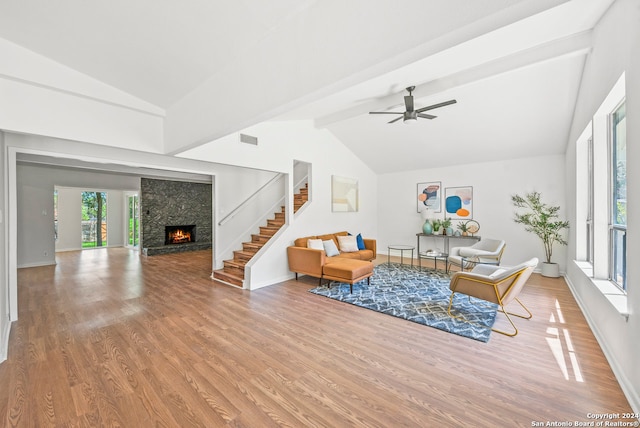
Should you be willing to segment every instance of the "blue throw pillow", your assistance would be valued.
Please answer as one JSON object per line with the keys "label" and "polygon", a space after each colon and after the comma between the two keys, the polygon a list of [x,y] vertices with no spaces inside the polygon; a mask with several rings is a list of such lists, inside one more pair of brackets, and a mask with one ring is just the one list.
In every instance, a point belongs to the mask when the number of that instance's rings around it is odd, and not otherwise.
{"label": "blue throw pillow", "polygon": [[331,257],[339,255],[339,251],[335,243],[332,239],[324,241],[323,240],[323,245],[325,250],[326,256]]}
{"label": "blue throw pillow", "polygon": [[363,250],[367,247],[365,247],[363,239],[360,233],[359,233],[356,238],[357,244],[359,250]]}

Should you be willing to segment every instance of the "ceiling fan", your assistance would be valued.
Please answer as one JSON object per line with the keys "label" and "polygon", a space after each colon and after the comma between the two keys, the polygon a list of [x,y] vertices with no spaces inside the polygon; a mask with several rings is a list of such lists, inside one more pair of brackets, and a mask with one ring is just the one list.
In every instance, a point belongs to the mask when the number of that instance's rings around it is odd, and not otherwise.
{"label": "ceiling fan", "polygon": [[429,106],[414,110],[414,102],[412,93],[416,86],[411,86],[406,88],[410,95],[404,97],[406,112],[391,112],[387,111],[383,112],[369,112],[369,114],[398,114],[403,116],[401,116],[388,122],[389,123],[393,123],[403,118],[403,123],[413,123],[417,122],[417,118],[432,119],[438,117],[428,114],[424,114],[423,112],[445,106],[456,103],[456,100],[451,100]]}

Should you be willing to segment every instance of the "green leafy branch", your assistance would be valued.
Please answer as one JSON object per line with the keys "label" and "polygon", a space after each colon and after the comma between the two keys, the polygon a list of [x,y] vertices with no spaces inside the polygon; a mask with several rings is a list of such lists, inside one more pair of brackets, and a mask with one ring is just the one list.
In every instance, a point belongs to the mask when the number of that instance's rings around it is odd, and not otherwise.
{"label": "green leafy branch", "polygon": [[533,233],[539,237],[543,243],[545,251],[546,262],[550,264],[553,253],[553,247],[555,243],[562,245],[568,244],[563,235],[563,231],[569,228],[569,222],[564,220],[560,220],[558,214],[560,206],[550,206],[542,202],[540,193],[535,191],[526,194],[524,197],[517,195],[511,195],[512,202],[516,208],[523,208],[527,211],[523,213],[516,212],[514,220],[516,223],[523,224],[527,232]]}

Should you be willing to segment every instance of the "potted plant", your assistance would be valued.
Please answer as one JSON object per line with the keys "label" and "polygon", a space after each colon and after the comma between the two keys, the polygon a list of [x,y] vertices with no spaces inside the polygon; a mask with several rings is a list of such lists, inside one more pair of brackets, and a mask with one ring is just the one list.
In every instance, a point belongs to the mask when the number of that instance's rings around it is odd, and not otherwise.
{"label": "potted plant", "polygon": [[451,218],[449,218],[445,217],[443,221],[442,220],[443,234],[449,235],[453,235],[453,230],[451,227],[451,222],[452,224]]}
{"label": "potted plant", "polygon": [[468,229],[467,225],[465,221],[461,221],[457,226],[457,229],[461,231],[462,236],[468,236]]}
{"label": "potted plant", "polygon": [[559,268],[558,264],[551,261],[553,254],[553,247],[555,243],[562,245],[567,245],[567,241],[564,239],[563,230],[569,228],[569,222],[564,220],[560,220],[558,214],[560,206],[550,206],[542,202],[540,193],[535,191],[526,194],[524,197],[517,195],[512,195],[511,199],[516,208],[523,208],[527,211],[523,213],[516,212],[514,220],[516,223],[523,224],[526,231],[533,233],[541,239],[544,247],[546,260],[542,265],[542,275],[549,277],[559,277]]}
{"label": "potted plant", "polygon": [[442,224],[442,221],[439,219],[436,219],[432,220],[433,233],[437,235],[438,233],[439,235],[439,231]]}

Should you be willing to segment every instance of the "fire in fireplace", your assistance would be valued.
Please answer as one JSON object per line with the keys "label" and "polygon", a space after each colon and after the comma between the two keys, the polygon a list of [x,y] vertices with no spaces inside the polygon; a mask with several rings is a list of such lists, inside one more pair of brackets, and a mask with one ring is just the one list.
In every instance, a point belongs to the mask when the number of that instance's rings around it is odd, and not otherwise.
{"label": "fire in fireplace", "polygon": [[180,225],[178,226],[165,226],[165,245],[178,244],[182,244],[191,242],[195,242],[196,238],[195,233],[196,229],[196,225]]}

